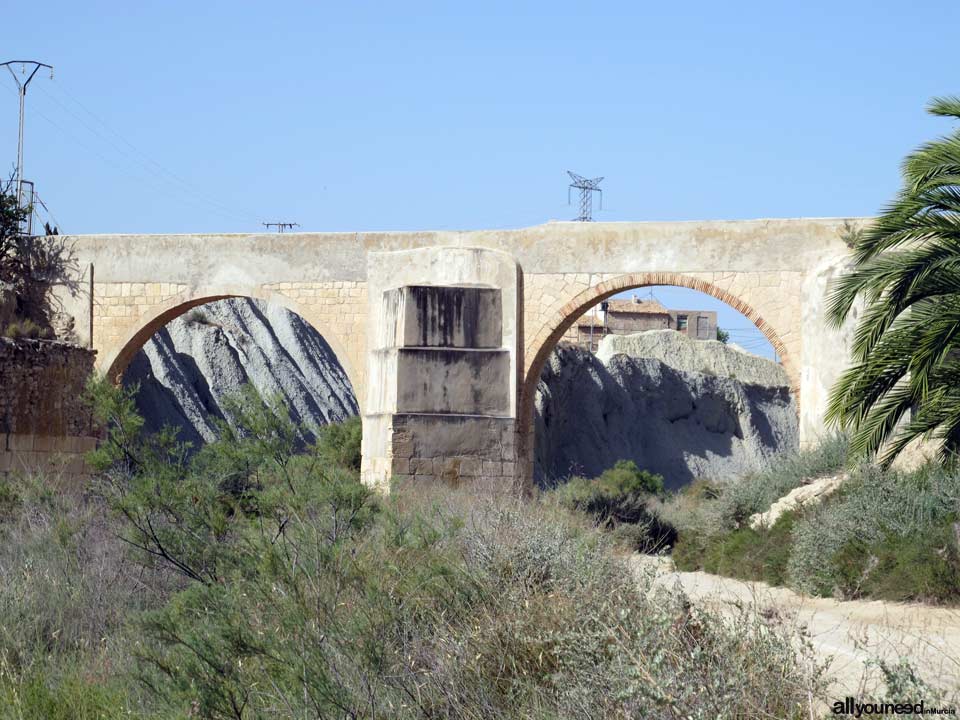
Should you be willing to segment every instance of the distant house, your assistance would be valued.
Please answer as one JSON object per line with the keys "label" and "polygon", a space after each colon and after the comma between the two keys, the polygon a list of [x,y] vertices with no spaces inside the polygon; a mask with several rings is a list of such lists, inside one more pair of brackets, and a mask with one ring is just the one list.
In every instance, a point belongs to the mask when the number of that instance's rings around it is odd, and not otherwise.
{"label": "distant house", "polygon": [[601,338],[607,334],[623,335],[650,330],[673,329],[695,339],[704,340],[717,339],[717,315],[715,311],[703,310],[668,309],[656,300],[642,300],[635,294],[632,299],[614,299],[600,303],[578,319],[565,334],[563,339],[595,351]]}

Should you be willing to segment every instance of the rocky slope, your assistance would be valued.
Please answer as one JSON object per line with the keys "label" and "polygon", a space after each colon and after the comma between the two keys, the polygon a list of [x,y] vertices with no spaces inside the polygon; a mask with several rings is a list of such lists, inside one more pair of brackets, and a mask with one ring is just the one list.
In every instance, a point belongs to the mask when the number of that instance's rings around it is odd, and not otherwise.
{"label": "rocky slope", "polygon": [[698,373],[703,373],[733,378],[743,383],[776,387],[789,386],[789,380],[785,370],[779,364],[748,352],[734,344],[726,344],[712,340],[693,340],[672,330],[656,330],[626,335],[608,335],[601,340],[597,353],[598,359],[606,365],[614,355],[623,354],[633,357],[656,359],[677,370]]}
{"label": "rocky slope", "polygon": [[761,469],[778,453],[798,447],[797,412],[782,369],[774,363],[715,342],[694,341],[672,330],[605,338],[596,357],[576,346],[562,345],[556,349],[542,372],[536,403],[536,481],[544,486],[574,474],[595,476],[621,459],[634,460],[639,467],[664,475],[667,487],[676,488],[700,477],[721,480]]}
{"label": "rocky slope", "polygon": [[339,422],[358,413],[358,405],[345,372],[325,340],[300,317],[282,307],[245,298],[233,298],[205,305],[177,318],[153,336],[134,359],[122,379],[125,385],[140,383],[136,404],[151,431],[168,424],[180,428],[180,438],[198,445],[216,438],[215,418],[224,418],[223,400],[248,382],[264,397],[282,396],[295,420],[310,427]]}

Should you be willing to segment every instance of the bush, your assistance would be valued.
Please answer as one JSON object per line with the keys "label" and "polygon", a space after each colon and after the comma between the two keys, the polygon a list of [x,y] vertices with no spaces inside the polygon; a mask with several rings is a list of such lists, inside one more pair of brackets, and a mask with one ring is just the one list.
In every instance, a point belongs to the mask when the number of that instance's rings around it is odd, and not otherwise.
{"label": "bush", "polygon": [[197,308],[192,310],[187,314],[185,322],[190,325],[202,325],[211,326],[216,325],[201,308]]}
{"label": "bush", "polygon": [[809,480],[836,473],[842,470],[846,461],[847,441],[841,434],[824,438],[817,447],[778,457],[772,466],[764,472],[749,476],[725,486],[718,500],[721,522],[728,528],[740,527],[752,514],[766,511],[777,500]]}
{"label": "bush", "polygon": [[[52,302],[52,291],[55,286],[76,296],[78,290],[78,270],[76,258],[66,238],[60,236],[46,237],[23,235],[22,224],[32,210],[19,206],[14,179],[0,181],[0,284],[12,288],[15,301],[13,316],[18,321],[6,329],[9,337],[41,337],[30,333],[44,331],[46,337],[52,337],[51,319],[56,313]],[[30,324],[24,333],[26,323]]]}
{"label": "bush", "polygon": [[634,462],[621,460],[598,477],[590,480],[577,476],[550,492],[554,501],[568,511],[588,515],[597,526],[614,531],[616,537],[632,549],[644,552],[656,552],[673,544],[676,535],[672,527],[662,521],[649,507],[650,501],[663,493],[663,477],[639,469]]}
{"label": "bush", "polygon": [[659,514],[681,533],[702,535],[708,537],[727,533],[742,526],[751,515],[768,510],[773,503],[790,491],[812,479],[836,473],[842,470],[846,461],[847,441],[842,435],[833,435],[825,438],[815,447],[787,455],[779,456],[767,470],[728,482],[715,484],[699,481],[666,498],[658,510]]}
{"label": "bush", "polygon": [[6,337],[13,339],[48,339],[52,337],[52,330],[49,328],[42,328],[30,319],[13,322],[8,325],[4,333]]}
{"label": "bush", "polygon": [[324,460],[358,472],[361,464],[361,448],[362,430],[361,419],[358,415],[340,423],[332,423],[319,429],[315,446],[316,452]]}
{"label": "bush", "polygon": [[620,522],[635,522],[643,515],[645,502],[649,497],[663,492],[663,477],[639,469],[633,461],[620,460],[614,466],[593,479],[574,477],[553,491],[560,504],[570,509],[592,515],[601,523],[609,521]]}
{"label": "bush", "polygon": [[675,717],[680,710],[691,716],[714,717],[733,708],[752,716],[800,717],[808,711],[808,689],[819,687],[818,677],[778,629],[745,617],[731,624],[691,609],[682,598],[643,579],[640,584],[614,559],[600,539],[558,518],[531,508],[454,495],[442,500],[393,501],[368,515],[369,524],[350,524],[351,512],[335,517],[327,503],[307,503],[303,513],[290,513],[281,533],[276,522],[265,532],[244,533],[235,550],[242,559],[228,582],[192,584],[146,622],[147,657],[157,670],[148,676],[172,711],[194,705],[202,717],[309,716],[507,718]]}
{"label": "bush", "polygon": [[688,533],[680,536],[673,550],[672,556],[677,569],[687,571],[702,570],[710,573],[747,580],[759,580],[772,585],[784,585],[787,578],[787,568],[791,549],[790,538],[796,516],[792,513],[784,513],[770,529],[755,529],[744,527],[719,537],[707,538],[701,535]]}
{"label": "bush", "polygon": [[21,718],[100,718],[129,717],[131,707],[141,706],[139,687],[121,671],[130,665],[137,634],[128,632],[129,620],[141,610],[163,602],[171,587],[168,574],[147,570],[132,563],[117,534],[120,529],[101,501],[72,487],[57,487],[52,477],[19,477],[3,481],[3,509],[0,515],[0,660],[0,715]]}
{"label": "bush", "polygon": [[[389,717],[394,718],[709,718],[726,716],[806,718],[825,684],[807,646],[794,643],[791,630],[746,612],[725,619],[692,608],[682,593],[660,586],[649,573],[637,578],[611,551],[609,536],[584,527],[554,503],[539,504],[409,488],[382,499],[359,484],[356,469],[330,460],[324,449],[297,455],[297,433],[280,407],[247,398],[238,404],[236,430],[189,459],[171,434],[145,435],[127,395],[104,385],[92,391],[99,419],[112,422],[94,460],[102,470],[96,494],[69,492],[38,482],[19,481],[5,495],[0,525],[0,707],[16,718],[208,717],[215,718]],[[649,493],[659,489],[654,480],[625,465],[605,477],[604,492]]]}
{"label": "bush", "polygon": [[[769,508],[768,490],[754,477],[719,489],[719,495],[702,483],[671,497],[660,511],[679,527],[679,536],[673,548],[673,561],[679,570],[697,570],[773,584],[786,584],[804,593],[844,599],[862,597],[891,600],[920,600],[948,603],[960,602],[960,552],[957,520],[960,516],[960,468],[930,465],[910,473],[887,471],[869,465],[855,468],[841,488],[818,505],[808,506],[783,515],[771,529],[753,530],[744,524],[748,515]],[[792,485],[796,476],[812,472],[820,474],[843,454],[834,442],[816,452],[797,456],[784,474],[783,485]]]}
{"label": "bush", "polygon": [[[930,465],[909,474],[863,466],[830,501],[809,511],[795,528],[789,571],[791,584],[807,593],[845,597],[867,596],[890,599],[925,599],[948,601],[956,599],[957,541],[951,527],[960,513],[960,473],[957,468]],[[911,584],[896,588],[897,578],[908,579]]]}
{"label": "bush", "polygon": [[[144,437],[124,398],[103,391],[99,405],[115,422],[97,459],[108,475],[102,489],[125,524],[125,540],[144,569],[169,568],[180,584],[140,619],[136,670],[155,710],[164,716],[234,717],[546,718],[713,717],[738,712],[747,716],[808,717],[811,701],[823,688],[820,671],[782,629],[749,614],[726,620],[692,609],[683,596],[655,584],[649,575],[638,579],[613,556],[605,536],[586,529],[551,503],[537,505],[458,494],[429,494],[409,488],[382,500],[359,484],[356,469],[328,461],[330,447],[298,456],[288,418],[267,404],[247,407],[235,433],[207,446],[188,464],[171,438]],[[598,479],[599,496],[608,496],[606,518],[637,517],[634,500],[661,490],[655,478],[624,464]],[[358,433],[346,426],[324,438],[331,445],[338,435],[352,442]]]}

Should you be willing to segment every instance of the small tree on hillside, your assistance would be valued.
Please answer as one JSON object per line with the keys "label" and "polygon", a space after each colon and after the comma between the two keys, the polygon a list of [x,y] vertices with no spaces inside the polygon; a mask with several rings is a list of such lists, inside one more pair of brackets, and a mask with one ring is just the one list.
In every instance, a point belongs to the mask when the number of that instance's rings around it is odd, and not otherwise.
{"label": "small tree on hillside", "polygon": [[[30,326],[49,336],[52,330],[51,322],[53,314],[51,290],[58,285],[66,287],[71,293],[77,292],[76,265],[72,252],[65,239],[59,236],[35,236],[22,234],[22,226],[32,209],[19,207],[16,195],[16,187],[12,178],[0,183],[0,306],[3,301],[2,294],[13,294],[12,318],[4,318],[16,328]],[[5,322],[0,333],[6,333],[7,329]]]}

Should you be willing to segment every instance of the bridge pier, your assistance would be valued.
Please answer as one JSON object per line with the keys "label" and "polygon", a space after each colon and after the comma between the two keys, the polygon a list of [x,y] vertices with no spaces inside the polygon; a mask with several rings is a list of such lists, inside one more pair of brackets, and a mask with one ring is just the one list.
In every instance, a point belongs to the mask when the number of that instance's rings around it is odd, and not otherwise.
{"label": "bridge pier", "polygon": [[[369,336],[367,396],[363,411],[363,481],[387,491],[391,481],[440,483],[453,487],[476,483],[499,492],[516,488],[521,469],[516,461],[516,376],[518,366],[516,328],[517,300],[517,271],[514,263],[500,253],[481,249],[435,248],[428,250],[389,254],[391,272],[383,276],[383,284],[371,285],[370,300],[376,323]],[[377,278],[376,261],[386,258],[375,258],[369,276]],[[415,284],[423,271],[429,284]],[[437,284],[438,276],[451,284]]]}

